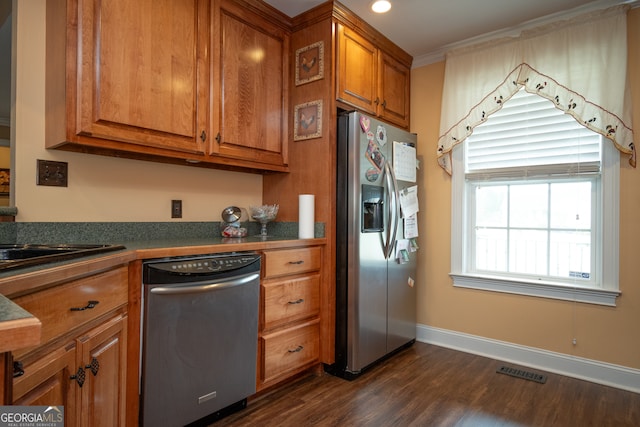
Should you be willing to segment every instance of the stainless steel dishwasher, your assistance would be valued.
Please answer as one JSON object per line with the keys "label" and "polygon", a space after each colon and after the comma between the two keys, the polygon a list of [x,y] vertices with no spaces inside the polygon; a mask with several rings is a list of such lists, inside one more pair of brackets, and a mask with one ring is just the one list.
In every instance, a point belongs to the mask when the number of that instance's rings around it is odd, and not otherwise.
{"label": "stainless steel dishwasher", "polygon": [[189,257],[178,257],[149,260],[143,263],[141,358],[141,426],[180,426],[215,416],[226,408],[246,406],[246,398],[256,392],[256,375],[260,255],[255,253],[226,253]]}

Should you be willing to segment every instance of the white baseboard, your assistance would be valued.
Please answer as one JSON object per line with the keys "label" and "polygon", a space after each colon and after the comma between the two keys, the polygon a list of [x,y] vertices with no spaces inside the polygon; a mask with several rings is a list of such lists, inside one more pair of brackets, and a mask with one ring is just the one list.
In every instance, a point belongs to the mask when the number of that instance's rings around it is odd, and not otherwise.
{"label": "white baseboard", "polygon": [[426,325],[417,325],[417,341],[466,352],[520,365],[617,388],[633,392],[640,393],[640,370],[574,356],[514,344],[459,332],[431,327]]}

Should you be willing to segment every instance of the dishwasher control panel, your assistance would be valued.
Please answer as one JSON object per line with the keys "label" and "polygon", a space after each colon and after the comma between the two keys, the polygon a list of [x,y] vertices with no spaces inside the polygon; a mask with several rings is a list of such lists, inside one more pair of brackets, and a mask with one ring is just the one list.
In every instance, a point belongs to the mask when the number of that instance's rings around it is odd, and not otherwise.
{"label": "dishwasher control panel", "polygon": [[[150,284],[149,279],[156,274],[188,276],[200,276],[210,274],[214,274],[218,275],[222,273],[259,271],[259,267],[260,255],[256,253],[225,253],[227,254],[206,255],[183,257],[176,257],[158,260],[149,260],[144,263],[144,267],[145,283]],[[151,283],[155,282],[151,279]]]}

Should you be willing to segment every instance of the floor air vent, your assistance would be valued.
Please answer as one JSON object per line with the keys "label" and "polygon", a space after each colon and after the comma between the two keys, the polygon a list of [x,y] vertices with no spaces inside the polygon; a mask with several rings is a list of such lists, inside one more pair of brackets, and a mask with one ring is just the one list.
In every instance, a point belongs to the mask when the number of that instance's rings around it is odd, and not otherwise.
{"label": "floor air vent", "polygon": [[498,373],[507,375],[523,379],[537,382],[543,384],[546,382],[547,376],[536,373],[520,369],[518,369],[502,365],[496,372]]}

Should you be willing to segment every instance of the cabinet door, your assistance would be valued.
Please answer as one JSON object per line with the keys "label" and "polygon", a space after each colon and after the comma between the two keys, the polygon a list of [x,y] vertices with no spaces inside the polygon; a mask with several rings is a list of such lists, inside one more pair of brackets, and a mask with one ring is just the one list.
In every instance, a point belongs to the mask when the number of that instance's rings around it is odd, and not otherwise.
{"label": "cabinet door", "polygon": [[24,367],[25,374],[14,379],[13,386],[13,405],[36,406],[53,406],[64,407],[64,425],[69,427],[74,426],[80,426],[77,422],[77,416],[76,393],[80,392],[75,382],[69,378],[76,373],[76,347],[74,342],[67,346],[59,348],[47,355]]}
{"label": "cabinet door", "polygon": [[71,0],[71,4],[78,1],[78,65],[77,134],[86,135],[145,146],[199,153],[204,151],[204,145],[198,136],[206,127],[208,99],[208,66],[205,58],[208,26],[208,2],[199,0],[115,0],[105,1],[85,0]]}
{"label": "cabinet door", "polygon": [[84,367],[86,380],[82,390],[82,410],[80,424],[84,426],[104,427],[125,426],[126,408],[126,316],[117,316],[91,331],[79,339],[78,365]]}
{"label": "cabinet door", "polygon": [[377,94],[378,50],[373,44],[354,31],[339,24],[337,24],[338,34],[337,77],[337,99],[342,101],[371,114],[377,114],[377,106],[380,102]]}
{"label": "cabinet door", "polygon": [[262,17],[231,1],[216,1],[213,21],[220,24],[216,26],[212,49],[213,55],[214,100],[218,103],[212,113],[213,131],[216,135],[209,153],[227,157],[277,165],[287,165],[287,121],[288,93],[287,86],[289,37],[286,31]]}
{"label": "cabinet door", "polygon": [[410,69],[384,53],[380,53],[379,93],[380,95],[379,116],[395,124],[405,128],[409,128],[410,94]]}

